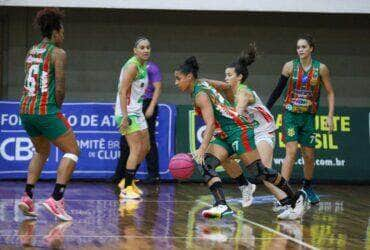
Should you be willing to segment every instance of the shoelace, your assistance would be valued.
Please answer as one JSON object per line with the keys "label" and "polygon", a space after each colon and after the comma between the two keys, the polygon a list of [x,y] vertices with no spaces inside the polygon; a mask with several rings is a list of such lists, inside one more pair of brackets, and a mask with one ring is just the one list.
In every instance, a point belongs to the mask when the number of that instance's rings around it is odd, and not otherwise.
{"label": "shoelace", "polygon": [[56,201],[56,208],[58,213],[63,214],[65,213],[64,202],[62,199],[60,202]]}

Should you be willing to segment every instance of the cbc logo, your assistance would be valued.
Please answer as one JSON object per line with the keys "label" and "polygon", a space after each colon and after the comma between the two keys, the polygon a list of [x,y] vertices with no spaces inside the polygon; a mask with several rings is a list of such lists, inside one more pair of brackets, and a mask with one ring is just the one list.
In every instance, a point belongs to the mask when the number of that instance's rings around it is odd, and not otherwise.
{"label": "cbc logo", "polygon": [[30,139],[26,137],[11,137],[2,141],[0,145],[0,154],[2,158],[8,161],[27,161],[31,159],[33,155],[34,149],[33,145]]}
{"label": "cbc logo", "polygon": [[203,134],[206,128],[206,125],[202,125],[204,126],[199,127],[197,131],[197,135],[196,135],[197,137],[197,141],[198,139],[199,143],[202,143],[203,139]]}

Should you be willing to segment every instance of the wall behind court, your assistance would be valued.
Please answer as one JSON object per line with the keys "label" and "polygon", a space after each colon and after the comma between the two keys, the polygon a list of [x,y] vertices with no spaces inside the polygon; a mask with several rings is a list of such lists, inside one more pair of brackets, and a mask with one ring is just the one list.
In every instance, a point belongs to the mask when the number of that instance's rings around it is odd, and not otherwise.
{"label": "wall behind court", "polygon": [[[66,9],[65,32],[66,39],[64,47],[68,54],[68,86],[67,101],[114,101],[116,86],[121,65],[130,55],[135,37],[143,33],[151,39],[153,48],[153,59],[161,66],[164,77],[164,91],[160,101],[178,104],[190,104],[190,98],[178,92],[174,86],[173,69],[188,56],[196,55],[201,65],[201,75],[211,78],[223,79],[224,68],[251,40],[256,42],[262,54],[250,69],[250,83],[265,101],[278,78],[283,64],[294,57],[296,37],[301,33],[310,33],[315,36],[318,44],[317,58],[329,66],[332,73],[332,80],[336,93],[336,101],[339,106],[370,107],[370,31],[368,27],[370,20],[369,15],[299,14],[278,13],[212,12],[109,10],[100,9]],[[30,8],[0,7],[0,18],[3,24],[0,35],[3,39],[1,99],[19,99],[24,77],[23,64],[26,51],[39,37],[37,32],[32,27],[32,21],[38,8]],[[325,106],[327,98],[322,98]]]}

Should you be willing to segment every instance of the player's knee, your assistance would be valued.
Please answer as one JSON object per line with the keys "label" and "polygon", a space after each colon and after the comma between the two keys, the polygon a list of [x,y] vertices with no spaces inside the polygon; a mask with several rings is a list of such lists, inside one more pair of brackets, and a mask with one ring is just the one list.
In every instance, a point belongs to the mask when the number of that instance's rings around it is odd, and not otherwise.
{"label": "player's knee", "polygon": [[40,154],[39,155],[48,157],[50,153],[50,146],[42,146],[44,147],[40,147],[36,149],[36,153]]}
{"label": "player's knee", "polygon": [[79,147],[77,146],[75,147],[68,152],[69,153],[76,155],[78,157],[79,157],[81,152]]}
{"label": "player's knee", "polygon": [[275,183],[279,175],[277,171],[275,169],[266,167],[262,164],[261,160],[257,160],[247,166],[247,170],[251,176],[250,181],[255,184],[260,184],[264,180],[273,183]]}
{"label": "player's knee", "polygon": [[76,163],[78,162],[78,155],[77,155],[73,153],[65,153],[63,156],[63,158],[66,158],[71,160]]}
{"label": "player's knee", "polygon": [[202,166],[202,173],[205,183],[209,184],[208,183],[215,180],[219,177],[215,169],[220,163],[219,159],[218,159],[214,156],[212,154],[206,153],[204,161],[204,163]]}

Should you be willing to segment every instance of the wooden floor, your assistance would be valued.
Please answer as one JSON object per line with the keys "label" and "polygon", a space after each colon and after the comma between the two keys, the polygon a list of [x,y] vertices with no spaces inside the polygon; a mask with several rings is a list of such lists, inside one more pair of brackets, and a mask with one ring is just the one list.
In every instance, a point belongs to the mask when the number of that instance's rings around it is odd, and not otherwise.
{"label": "wooden floor", "polygon": [[241,209],[239,192],[235,185],[224,185],[229,202],[236,212],[236,216],[223,219],[205,219],[201,217],[201,210],[208,207],[212,201],[207,189],[201,184],[177,184],[145,185],[141,186],[146,195],[142,201],[133,201],[120,204],[117,200],[116,187],[108,183],[76,182],[71,183],[66,192],[67,209],[74,218],[73,222],[59,222],[40,206],[40,202],[49,196],[53,188],[53,182],[41,182],[36,186],[35,195],[39,216],[37,220],[31,220],[20,213],[16,204],[23,192],[24,182],[0,181],[0,249],[36,249],[40,248],[71,249],[228,249],[370,249],[370,186],[317,186],[316,190],[321,198],[321,202],[307,210],[302,221],[278,221],[271,209],[273,199],[262,186],[257,189],[252,208]]}

